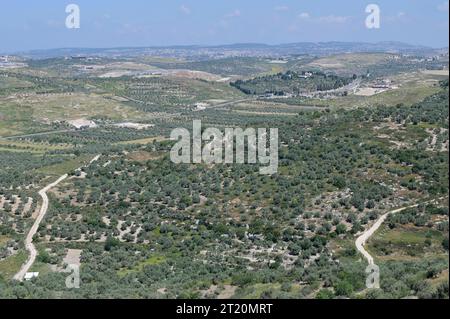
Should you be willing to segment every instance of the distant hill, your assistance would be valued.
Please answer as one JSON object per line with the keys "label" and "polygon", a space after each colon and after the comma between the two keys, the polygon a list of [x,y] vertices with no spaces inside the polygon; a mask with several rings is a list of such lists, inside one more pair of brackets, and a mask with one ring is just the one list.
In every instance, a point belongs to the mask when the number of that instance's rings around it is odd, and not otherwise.
{"label": "distant hill", "polygon": [[343,53],[370,52],[382,52],[412,54],[429,55],[435,54],[444,50],[448,52],[448,48],[438,49],[417,45],[413,45],[400,42],[386,42],[370,43],[348,42],[304,42],[300,43],[294,43],[274,45],[261,44],[257,43],[246,43],[225,45],[209,46],[177,46],[155,47],[133,47],[111,48],[67,48],[43,50],[35,50],[24,52],[19,52],[15,54],[28,58],[37,59],[67,56],[94,56],[121,57],[145,55],[151,55],[166,56],[195,59],[202,59],[214,57],[220,58],[233,56],[262,57],[270,56],[274,57],[278,56],[295,55],[315,55],[320,56]]}

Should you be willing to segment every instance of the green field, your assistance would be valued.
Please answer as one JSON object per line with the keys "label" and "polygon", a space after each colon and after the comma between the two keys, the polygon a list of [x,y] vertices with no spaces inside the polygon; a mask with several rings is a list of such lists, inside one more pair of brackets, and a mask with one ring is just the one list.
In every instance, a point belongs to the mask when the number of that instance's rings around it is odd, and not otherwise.
{"label": "green field", "polygon": [[25,263],[28,257],[27,253],[24,251],[20,251],[19,253],[0,261],[0,278],[2,278],[5,280],[9,280],[19,271],[21,266]]}

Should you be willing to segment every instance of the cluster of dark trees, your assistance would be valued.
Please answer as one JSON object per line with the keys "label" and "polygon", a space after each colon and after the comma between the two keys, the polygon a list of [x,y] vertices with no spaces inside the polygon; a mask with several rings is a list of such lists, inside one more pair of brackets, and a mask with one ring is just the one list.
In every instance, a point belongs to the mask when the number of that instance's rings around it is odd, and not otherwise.
{"label": "cluster of dark trees", "polygon": [[248,80],[240,80],[230,83],[230,85],[242,91],[243,93],[257,95],[272,94],[277,96],[281,96],[288,94],[298,95],[302,93],[333,90],[344,86],[348,84],[357,77],[356,76],[348,78],[321,72],[302,72],[288,71],[285,73],[281,73],[259,77]]}

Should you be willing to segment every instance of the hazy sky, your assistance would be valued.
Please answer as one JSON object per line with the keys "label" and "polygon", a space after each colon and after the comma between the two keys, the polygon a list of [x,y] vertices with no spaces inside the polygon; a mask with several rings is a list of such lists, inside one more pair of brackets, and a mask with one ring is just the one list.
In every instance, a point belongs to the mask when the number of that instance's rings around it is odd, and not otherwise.
{"label": "hazy sky", "polygon": [[[293,0],[148,0],[42,0],[38,1],[20,0],[0,0],[0,51],[14,51],[34,49],[73,47],[161,46],[179,44],[223,44],[253,42],[272,44],[311,41],[357,41],[372,42],[393,40],[436,47],[448,46],[449,0]],[[378,4],[381,10],[381,29],[366,29],[365,24],[366,15],[365,8],[370,3]],[[66,16],[65,7],[71,3],[79,5],[81,12],[81,29],[66,29],[65,24]]]}

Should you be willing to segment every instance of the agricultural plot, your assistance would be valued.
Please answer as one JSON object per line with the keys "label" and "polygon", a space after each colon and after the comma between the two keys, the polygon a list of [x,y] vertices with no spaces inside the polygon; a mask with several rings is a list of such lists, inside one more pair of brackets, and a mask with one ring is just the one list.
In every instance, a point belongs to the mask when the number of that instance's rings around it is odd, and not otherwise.
{"label": "agricultural plot", "polygon": [[448,66],[448,58],[443,57],[439,59],[430,61],[426,59],[421,59],[414,57],[405,56],[397,54],[381,53],[351,53],[339,55],[323,57],[306,64],[306,67],[323,71],[333,72],[340,75],[347,76],[351,76],[352,74],[363,75],[369,74],[373,77],[384,76],[390,76],[403,73],[407,73],[419,69],[442,69]]}
{"label": "agricultural plot", "polygon": [[[427,97],[440,91],[440,81],[446,80],[446,76],[426,74],[419,72],[412,72],[399,75],[386,77],[380,79],[388,79],[393,83],[391,87],[384,89],[371,89],[368,82],[363,82],[360,87],[354,91],[350,91],[344,96],[337,96],[330,98],[323,98],[323,99],[303,97],[271,98],[270,101],[293,105],[309,105],[318,107],[339,108],[347,108],[370,107],[384,105],[395,105],[399,104],[408,105],[412,105],[421,101]],[[369,94],[360,94],[361,90],[365,90],[369,86]]]}
{"label": "agricultural plot", "polygon": [[240,58],[228,58],[203,61],[176,61],[162,62],[152,59],[147,62],[152,65],[164,69],[184,69],[201,71],[223,76],[224,77],[249,77],[266,74],[281,72],[285,70],[284,65],[276,65],[272,63],[267,59],[247,57]]}
{"label": "agricultural plot", "polygon": [[[256,168],[246,164],[237,166],[173,165],[167,158],[167,143],[133,144],[126,155],[121,152],[110,152],[79,175],[65,181],[51,192],[51,208],[38,232],[39,242],[52,248],[51,257],[46,264],[59,266],[64,259],[55,252],[69,244],[82,250],[82,261],[89,265],[89,276],[106,284],[126,282],[132,278],[140,278],[149,290],[138,290],[142,296],[203,296],[214,291],[213,286],[233,287],[232,295],[237,297],[294,296],[314,297],[326,293],[310,276],[328,269],[328,277],[334,288],[333,296],[354,296],[364,289],[364,265],[351,263],[351,253],[339,264],[331,257],[329,243],[334,241],[351,242],[353,236],[369,225],[384,210],[413,202],[419,197],[440,196],[446,192],[446,154],[428,151],[421,143],[428,140],[428,125],[444,126],[448,117],[446,92],[442,92],[413,107],[379,107],[371,109],[342,111],[338,114],[322,111],[311,111],[287,118],[281,115],[277,118],[282,144],[289,146],[281,150],[281,166],[278,176],[268,177],[259,175]],[[418,149],[412,153],[405,149],[391,149],[390,141],[373,141],[373,132],[392,125],[400,118],[406,128],[393,138],[405,140]],[[431,246],[426,246],[427,232],[420,231],[406,239],[418,241],[422,248],[415,251],[418,255],[429,252],[444,256],[446,252],[441,243],[446,239],[437,229],[431,229]],[[152,278],[172,264],[173,270],[163,283]],[[395,233],[382,238],[393,243],[381,247],[404,247],[402,240],[396,242]],[[44,270],[40,281],[52,280],[59,274]],[[234,120],[217,111],[220,116],[214,120],[225,124]],[[97,276],[98,269],[110,269],[107,276]],[[80,293],[97,284],[88,280]],[[444,205],[439,211],[444,225],[446,220]],[[406,291],[397,292],[396,297],[405,297]],[[416,120],[418,129],[409,130]],[[261,121],[264,117],[259,115],[254,121]],[[119,254],[126,257],[117,262]],[[270,272],[272,279],[265,279]],[[418,294],[426,293],[419,289]]]}
{"label": "agricultural plot", "polygon": [[[46,121],[46,124],[51,124],[55,122],[66,122],[83,118],[92,119],[129,120],[142,118],[145,114],[118,102],[113,100],[110,97],[93,94],[76,93],[72,94],[55,94],[28,96],[25,98],[14,98],[14,102],[10,101],[8,103],[13,103],[12,107],[17,108],[28,108],[32,115],[33,121]],[[41,105],[47,105],[43,109]]]}
{"label": "agricultural plot", "polygon": [[[346,54],[339,56],[317,57],[188,59],[142,56],[126,59],[53,59],[34,61],[29,68],[0,80],[0,137],[0,164],[0,275],[2,279],[1,297],[17,296],[16,285],[9,281],[28,257],[23,243],[42,201],[36,192],[64,174],[69,176],[48,191],[49,208],[34,237],[38,257],[30,269],[41,274],[26,284],[24,295],[51,298],[117,298],[348,298],[374,297],[402,298],[412,295],[427,298],[444,296],[448,277],[448,79],[442,72],[424,71],[409,59],[399,61],[393,54]],[[192,130],[192,120],[201,120],[205,127],[274,127],[279,129],[279,170],[272,176],[260,175],[258,164],[173,164],[168,156],[174,142],[167,139],[173,129],[182,127]],[[355,249],[355,238],[372,225],[386,211],[435,198],[445,198],[437,204],[419,207],[388,218],[366,247],[383,270],[382,289],[375,293],[365,290],[365,263]],[[316,91],[332,91],[354,84],[366,88],[388,79],[398,87],[371,95],[354,95],[353,91],[326,98],[296,96]],[[68,262],[80,264],[81,289],[65,289],[63,270]],[[381,78],[354,77],[352,73],[365,76],[368,68]],[[392,74],[384,69],[399,63]],[[162,74],[143,74],[156,69]],[[89,165],[94,156],[101,156]]]}

